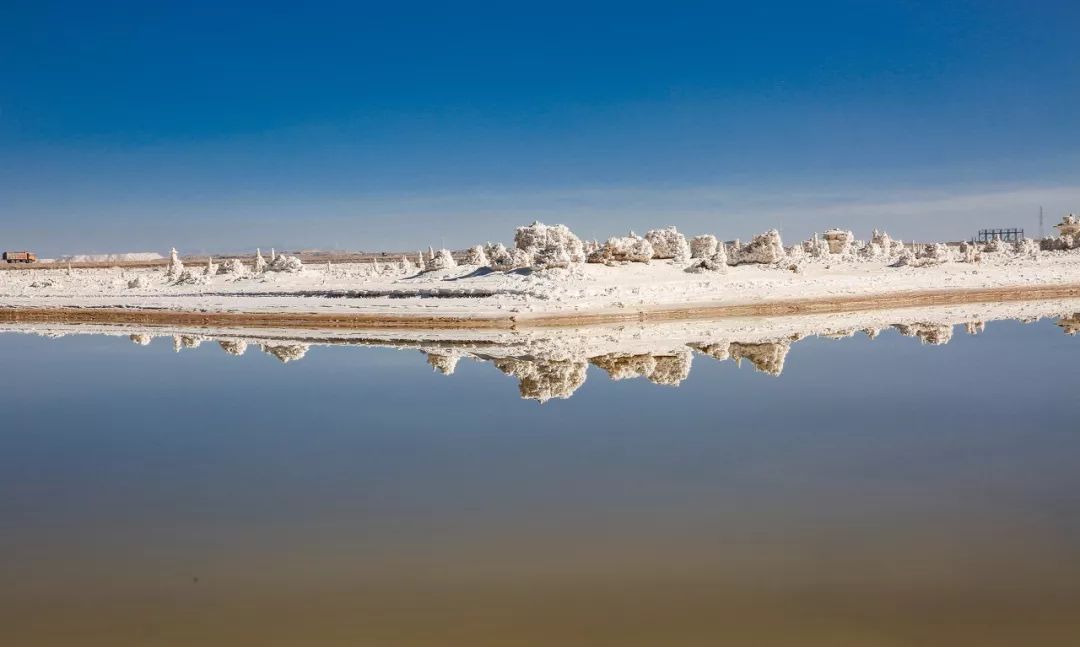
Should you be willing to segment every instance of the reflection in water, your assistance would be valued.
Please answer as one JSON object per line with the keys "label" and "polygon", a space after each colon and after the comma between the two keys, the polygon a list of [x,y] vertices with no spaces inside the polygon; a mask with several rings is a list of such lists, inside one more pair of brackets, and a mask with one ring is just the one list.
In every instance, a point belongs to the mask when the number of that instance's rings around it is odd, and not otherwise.
{"label": "reflection in water", "polygon": [[1067,335],[1073,336],[1080,332],[1080,313],[1075,313],[1070,316],[1061,318],[1058,323],[1058,324]]}
{"label": "reflection in water", "polygon": [[961,325],[970,336],[984,332],[987,320],[1014,319],[1028,324],[1046,317],[1058,317],[1058,324],[1068,336],[1080,332],[1080,303],[1067,300],[1035,303],[974,305],[781,318],[645,324],[633,326],[539,329],[524,331],[434,331],[412,330],[398,332],[232,329],[168,330],[149,328],[134,332],[121,326],[5,325],[0,331],[25,332],[57,338],[71,333],[128,334],[133,343],[145,347],[157,336],[170,335],[175,352],[199,348],[204,341],[215,340],[229,355],[242,356],[251,344],[285,364],[303,359],[312,345],[340,346],[378,346],[419,349],[436,372],[452,377],[463,359],[490,363],[503,373],[518,380],[520,397],[541,402],[569,398],[585,383],[589,364],[605,372],[612,381],[642,378],[661,386],[678,386],[689,377],[694,354],[742,366],[744,360],[760,373],[780,377],[793,344],[810,336],[841,340],[861,332],[872,340],[890,328],[925,345],[940,346],[951,342],[956,325]]}
{"label": "reflection in water", "polygon": [[[79,339],[52,341],[0,334],[0,355],[17,370],[0,393],[0,644],[38,647],[388,645],[737,645],[837,647],[1072,645],[1080,635],[1080,475],[1073,392],[1078,345],[1080,303],[1054,302],[815,316],[524,330],[312,330],[44,325],[0,325],[2,331]],[[513,396],[514,384],[525,399],[573,399],[536,407]],[[994,323],[1039,320],[1036,327]]]}

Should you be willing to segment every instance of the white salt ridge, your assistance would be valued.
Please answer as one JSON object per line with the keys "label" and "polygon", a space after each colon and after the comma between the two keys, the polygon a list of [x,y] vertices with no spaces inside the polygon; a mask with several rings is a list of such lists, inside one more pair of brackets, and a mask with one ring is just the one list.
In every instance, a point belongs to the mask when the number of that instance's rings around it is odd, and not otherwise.
{"label": "white salt ridge", "polygon": [[74,263],[83,262],[102,262],[149,261],[162,260],[166,257],[157,252],[133,252],[129,253],[89,254],[81,254],[62,256],[52,260],[52,262],[70,262]]}
{"label": "white salt ridge", "polygon": [[[0,273],[0,307],[64,308],[75,307],[151,308],[213,312],[285,313],[290,312],[512,318],[522,326],[534,317],[610,313],[629,315],[661,309],[738,305],[797,299],[832,299],[904,292],[1080,285],[1080,249],[1043,250],[1034,242],[966,244],[958,249],[940,244],[920,246],[916,252],[876,230],[869,243],[853,240],[852,233],[836,229],[786,249],[774,229],[744,244],[718,245],[711,255],[713,235],[697,236],[691,243],[673,228],[651,230],[647,237],[631,235],[586,245],[564,226],[535,223],[517,230],[512,250],[498,243],[472,247],[460,267],[449,250],[429,250],[422,263],[431,271],[419,274],[408,260],[393,264],[351,263],[307,270],[297,258],[274,253],[268,264],[258,250],[251,272],[234,258],[207,275],[211,264],[186,269],[174,249],[166,269],[23,269]],[[477,272],[484,260],[493,271]],[[1061,237],[1054,245],[1072,244]]]}

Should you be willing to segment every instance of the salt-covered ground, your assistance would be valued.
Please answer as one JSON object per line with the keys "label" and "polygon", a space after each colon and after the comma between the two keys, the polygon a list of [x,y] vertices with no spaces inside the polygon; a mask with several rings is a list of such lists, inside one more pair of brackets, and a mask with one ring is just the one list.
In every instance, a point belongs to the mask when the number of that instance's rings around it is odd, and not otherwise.
{"label": "salt-covered ground", "polygon": [[[117,308],[213,313],[296,313],[404,317],[414,316],[487,319],[542,319],[612,313],[632,316],[636,313],[757,304],[824,301],[918,293],[1013,289],[1019,293],[1041,287],[1080,286],[1080,249],[1040,250],[1034,244],[995,244],[964,250],[930,247],[915,254],[885,238],[884,252],[879,244],[842,241],[843,251],[831,254],[826,243],[817,239],[786,249],[766,235],[744,246],[716,244],[701,237],[666,248],[669,241],[645,238],[614,239],[600,246],[578,245],[568,257],[561,238],[545,247],[530,238],[509,253],[502,246],[470,249],[472,265],[456,264],[448,252],[379,264],[301,265],[297,259],[283,256],[255,268],[233,261],[227,267],[188,263],[186,267],[137,269],[35,269],[0,272],[0,309]],[[636,245],[647,247],[646,262],[630,262]]]}

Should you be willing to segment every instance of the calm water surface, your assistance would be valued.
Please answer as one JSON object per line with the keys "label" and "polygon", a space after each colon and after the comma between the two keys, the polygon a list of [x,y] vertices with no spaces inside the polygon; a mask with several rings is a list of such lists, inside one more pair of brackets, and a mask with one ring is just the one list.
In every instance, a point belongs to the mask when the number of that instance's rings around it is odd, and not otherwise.
{"label": "calm water surface", "polygon": [[980,336],[957,335],[945,346],[929,346],[890,330],[876,340],[808,338],[792,346],[780,377],[698,355],[691,375],[676,388],[638,379],[612,381],[595,365],[571,398],[539,403],[520,397],[517,382],[487,363],[461,362],[451,377],[434,372],[416,350],[316,347],[289,364],[257,351],[233,358],[211,343],[176,354],[167,339],[140,347],[120,337],[0,335],[0,355],[6,370],[0,402],[0,645],[716,645],[1080,645],[1080,342],[1053,323],[994,322]]}

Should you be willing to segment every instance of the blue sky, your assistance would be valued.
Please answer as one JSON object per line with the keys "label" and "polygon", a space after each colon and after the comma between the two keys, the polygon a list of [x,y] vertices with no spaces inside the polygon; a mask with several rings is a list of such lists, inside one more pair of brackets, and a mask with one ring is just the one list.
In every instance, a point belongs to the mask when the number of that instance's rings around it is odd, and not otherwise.
{"label": "blue sky", "polygon": [[1080,4],[1073,2],[1000,2],[516,3],[440,3],[36,2],[0,0],[0,246],[29,247],[46,254],[134,250],[224,251],[260,246],[363,249],[402,248],[509,238],[512,226],[534,218],[565,223],[591,238],[668,224],[734,238],[779,225],[790,239],[835,225],[864,230],[882,225],[901,238],[963,238],[980,226],[1021,225],[1033,230],[1039,203],[1051,219],[1080,208],[1080,58],[1076,51]]}

